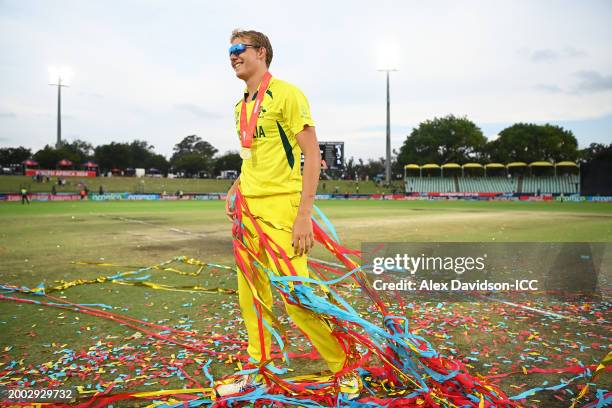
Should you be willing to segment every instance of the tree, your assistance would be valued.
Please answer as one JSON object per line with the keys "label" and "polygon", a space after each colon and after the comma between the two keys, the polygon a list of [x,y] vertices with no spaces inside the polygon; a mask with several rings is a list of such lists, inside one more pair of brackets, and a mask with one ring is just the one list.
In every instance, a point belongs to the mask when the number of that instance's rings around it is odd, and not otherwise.
{"label": "tree", "polygon": [[145,168],[149,169],[152,168],[158,169],[162,174],[167,174],[169,167],[169,163],[167,159],[163,155],[159,154],[151,154],[148,158],[145,163],[146,163]]}
{"label": "tree", "polygon": [[121,143],[111,142],[111,144],[96,146],[94,156],[102,172],[106,172],[114,168],[122,169],[131,168],[143,168],[147,169],[154,168],[160,170],[161,173],[167,173],[169,165],[167,160],[163,155],[157,154],[153,151],[154,146],[143,140],[135,140],[130,143]]}
{"label": "tree", "polygon": [[214,166],[214,171],[215,175],[220,175],[221,171],[228,170],[233,170],[240,171],[242,160],[237,152],[233,151],[229,151],[215,159]]}
{"label": "tree", "polygon": [[131,156],[132,151],[129,145],[125,143],[120,143],[112,142],[109,144],[96,146],[95,150],[94,157],[98,164],[101,172],[107,172],[114,168],[123,169],[130,167],[133,161]]}
{"label": "tree", "polygon": [[385,172],[385,158],[381,157],[378,159],[368,159],[367,164],[363,165],[363,161],[360,159],[361,167],[361,175],[366,176],[370,179],[372,179],[378,175],[382,173],[383,175]]}
{"label": "tree", "polygon": [[392,180],[395,180],[403,177],[403,172],[404,168],[402,164],[398,161],[399,155],[398,151],[395,149],[392,150],[391,161],[391,176]]}
{"label": "tree", "polygon": [[21,147],[22,146],[15,148],[10,147],[8,148],[0,148],[0,165],[7,167],[14,165],[20,164],[24,161],[32,156],[32,152],[29,148]]}
{"label": "tree", "polygon": [[139,168],[143,168],[147,167],[147,161],[150,160],[152,155],[154,155],[153,148],[154,150],[154,146],[145,141],[141,140],[135,140],[128,145],[130,159],[128,167]]}
{"label": "tree", "polygon": [[364,162],[362,158],[359,158],[358,160],[358,164],[355,165],[355,170],[357,173],[359,179],[364,178],[366,175],[366,171]]}
{"label": "tree", "polygon": [[47,145],[42,149],[39,150],[33,155],[33,159],[38,162],[41,168],[45,168],[50,169],[54,168],[61,158],[57,150],[53,147]]}
{"label": "tree", "polygon": [[415,163],[419,164],[455,162],[462,163],[469,161],[480,161],[483,157],[483,151],[487,140],[480,129],[466,117],[459,118],[451,115],[441,118],[436,118],[420,123],[418,127],[411,132],[400,149],[397,159],[396,170],[409,163]]}
{"label": "tree", "polygon": [[550,161],[561,161],[565,160],[574,161],[578,158],[577,141],[572,132],[561,127],[549,124],[541,125],[526,123],[517,123],[501,131],[498,138],[487,145],[489,160],[504,163],[515,161],[531,162],[543,160]]}
{"label": "tree", "polygon": [[351,158],[349,160],[345,162],[345,168],[344,166],[346,178],[347,177],[353,179],[357,177],[360,177],[358,173],[358,167],[355,163],[355,161],[353,157],[349,157]]}
{"label": "tree", "polygon": [[214,163],[213,157],[218,151],[213,146],[196,135],[191,135],[186,137],[174,147],[174,153],[170,160],[170,164],[175,170],[183,172],[190,177],[203,171],[212,172]]}
{"label": "tree", "polygon": [[599,159],[612,161],[612,143],[607,146],[605,144],[595,143],[591,143],[588,147],[579,151],[579,155],[582,162],[587,162]]}
{"label": "tree", "polygon": [[63,153],[68,157],[72,157],[75,164],[79,165],[93,158],[94,149],[91,143],[79,139],[75,139],[75,140],[69,143],[64,142],[58,150]]}
{"label": "tree", "polygon": [[202,172],[207,171],[210,167],[210,163],[209,163],[199,155],[196,153],[189,153],[181,156],[175,159],[172,166],[177,170],[183,172],[187,176],[195,176]]}

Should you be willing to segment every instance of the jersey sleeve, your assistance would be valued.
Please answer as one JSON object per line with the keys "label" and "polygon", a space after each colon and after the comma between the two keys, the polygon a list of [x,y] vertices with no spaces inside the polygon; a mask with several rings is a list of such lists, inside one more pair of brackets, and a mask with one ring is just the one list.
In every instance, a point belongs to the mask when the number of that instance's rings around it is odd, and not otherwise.
{"label": "jersey sleeve", "polygon": [[314,122],[311,116],[309,104],[304,94],[297,87],[291,87],[286,94],[283,113],[283,118],[288,127],[294,135],[296,135],[303,130],[306,125],[310,126],[314,126]]}

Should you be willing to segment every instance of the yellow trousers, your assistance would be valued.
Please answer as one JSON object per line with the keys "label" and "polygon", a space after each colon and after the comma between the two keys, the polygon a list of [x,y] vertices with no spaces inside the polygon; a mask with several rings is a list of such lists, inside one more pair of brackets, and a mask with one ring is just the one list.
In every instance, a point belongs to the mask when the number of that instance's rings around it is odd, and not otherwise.
{"label": "yellow trousers", "polygon": [[[260,197],[244,197],[249,210],[263,231],[282,248],[290,259],[297,276],[309,277],[306,255],[296,256],[292,246],[292,230],[300,202],[300,193]],[[298,306],[289,304],[283,299],[288,315],[311,341],[327,364],[330,370],[335,373],[342,369],[346,358],[344,350],[332,332],[329,322],[312,312]],[[243,273],[238,272],[238,281],[239,303],[248,334],[248,355],[257,362],[270,357],[271,333],[264,327],[262,328],[266,355],[262,356],[258,318],[250,285]],[[259,299],[271,309],[273,302],[270,282],[265,272],[256,267],[253,280]],[[247,243],[255,252],[259,251],[259,237],[250,219],[243,212],[244,233],[248,235]],[[265,250],[258,261],[266,268],[279,275],[289,274],[289,271],[280,271]],[[268,311],[262,306],[262,316],[269,324],[273,321]],[[243,252],[242,258],[247,260],[247,255]],[[249,238],[253,244],[248,244]]]}

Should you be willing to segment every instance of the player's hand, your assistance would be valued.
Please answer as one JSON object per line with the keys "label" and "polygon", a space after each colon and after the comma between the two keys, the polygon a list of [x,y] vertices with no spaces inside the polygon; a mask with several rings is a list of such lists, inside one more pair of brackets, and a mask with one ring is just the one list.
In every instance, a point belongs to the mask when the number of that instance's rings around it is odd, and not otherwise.
{"label": "player's hand", "polygon": [[234,211],[232,207],[233,196],[235,195],[236,189],[237,188],[235,182],[230,188],[228,191],[225,202],[225,213],[229,221],[233,222],[234,218]]}
{"label": "player's hand", "polygon": [[301,256],[308,253],[315,244],[312,222],[309,216],[302,215],[298,215],[294,223],[292,234],[292,244],[295,254]]}

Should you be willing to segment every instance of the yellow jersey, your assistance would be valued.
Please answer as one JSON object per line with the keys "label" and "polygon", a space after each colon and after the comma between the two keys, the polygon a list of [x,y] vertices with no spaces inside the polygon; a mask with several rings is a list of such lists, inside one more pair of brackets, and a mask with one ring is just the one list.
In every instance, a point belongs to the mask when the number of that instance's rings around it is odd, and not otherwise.
{"label": "yellow jersey", "polygon": [[[301,150],[295,136],[307,126],[314,126],[308,102],[303,93],[295,86],[279,79],[272,77],[262,102],[251,147],[251,158],[243,160],[241,168],[240,182],[242,194],[247,197],[263,196],[301,192],[302,188],[301,161]],[[242,98],[235,106],[235,120],[238,137],[240,141],[240,114],[242,102]],[[249,120],[257,95],[257,91],[246,104],[247,120]],[[244,98],[249,97],[246,88]]]}

